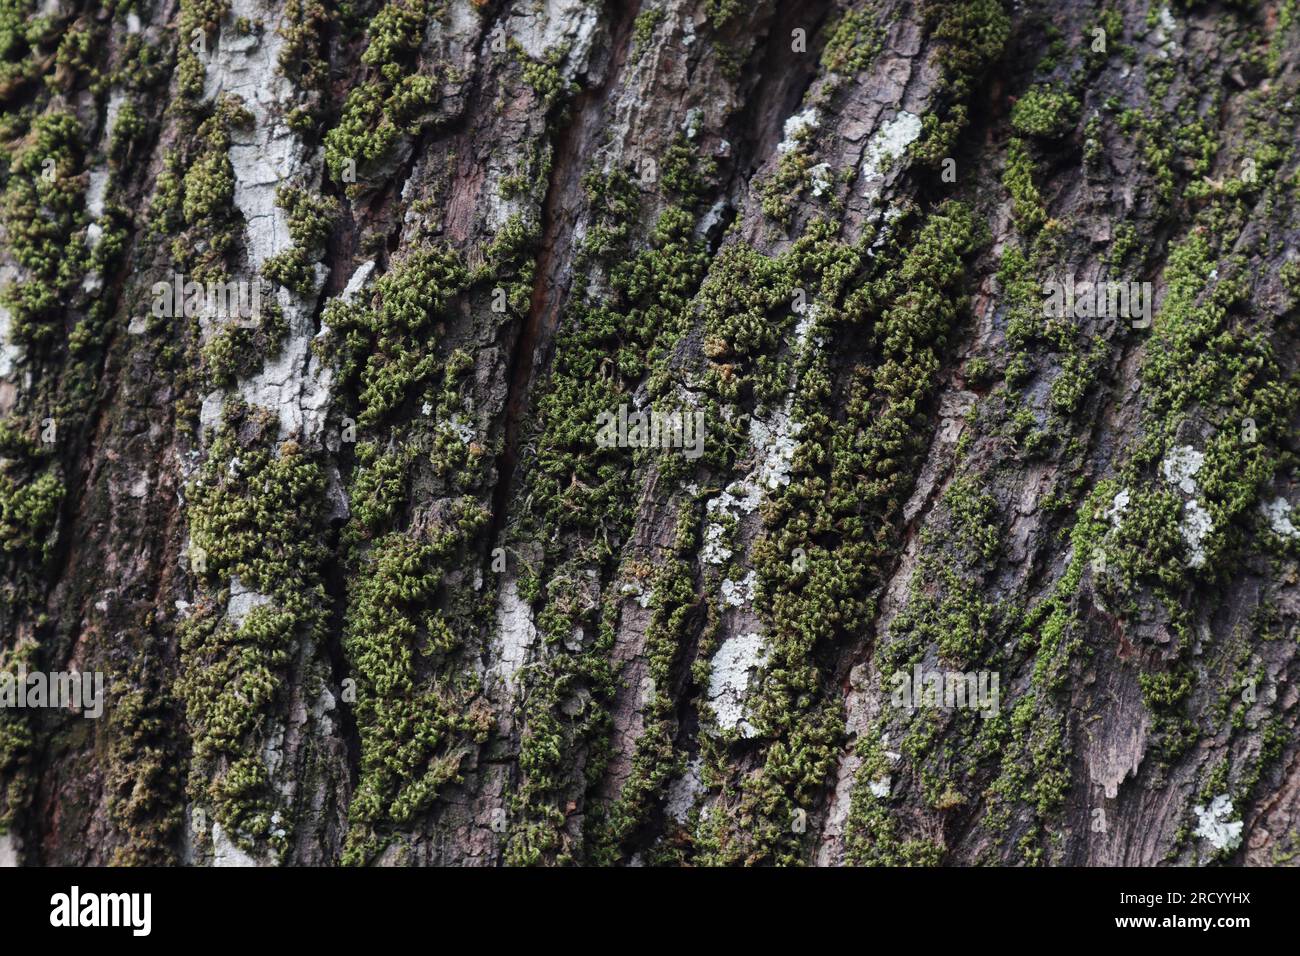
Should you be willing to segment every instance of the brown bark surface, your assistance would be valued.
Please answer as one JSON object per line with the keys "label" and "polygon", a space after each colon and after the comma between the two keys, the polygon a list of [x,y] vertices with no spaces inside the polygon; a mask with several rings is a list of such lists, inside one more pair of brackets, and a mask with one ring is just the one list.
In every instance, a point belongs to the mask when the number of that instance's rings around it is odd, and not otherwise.
{"label": "brown bark surface", "polygon": [[[1228,3],[637,0],[365,0],[344,6],[273,0],[6,1],[1,4],[0,199],[0,669],[104,674],[103,717],[50,708],[0,708],[0,862],[11,864],[400,865],[1287,864],[1300,849],[1298,708],[1297,317],[1300,312],[1300,10],[1294,0]],[[262,308],[246,329],[223,313],[159,315],[157,288],[156,284],[260,281]],[[601,442],[601,425],[621,408],[703,421],[699,448]],[[1131,287],[1129,312],[1048,314],[1050,282]],[[996,699],[899,702],[911,674],[968,677]]]}

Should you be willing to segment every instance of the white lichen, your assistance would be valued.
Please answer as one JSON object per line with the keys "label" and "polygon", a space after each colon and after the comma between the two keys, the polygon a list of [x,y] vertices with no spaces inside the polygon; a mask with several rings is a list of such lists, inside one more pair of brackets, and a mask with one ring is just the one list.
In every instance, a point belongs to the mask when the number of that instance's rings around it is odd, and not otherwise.
{"label": "white lichen", "polygon": [[1177,486],[1184,494],[1193,495],[1197,493],[1197,485],[1193,478],[1204,464],[1204,454],[1191,446],[1178,446],[1171,450],[1161,464],[1161,470],[1167,481]]}
{"label": "white lichen", "polygon": [[871,195],[878,187],[877,180],[882,176],[887,164],[892,158],[901,156],[906,148],[919,137],[922,129],[921,117],[906,111],[900,111],[894,119],[883,124],[872,137],[865,150],[861,168],[865,192]]}
{"label": "white lichen", "polygon": [[777,151],[781,154],[789,153],[800,147],[805,142],[807,135],[817,128],[820,123],[816,109],[811,107],[801,112],[790,116],[785,122],[783,128],[783,140],[777,144]]}
{"label": "white lichen", "polygon": [[754,512],[761,502],[761,491],[752,483],[742,480],[731,484],[720,494],[706,503],[706,513],[715,516],[705,527],[702,560],[706,563],[720,565],[729,560],[733,553],[726,543],[729,519],[737,519],[740,515]]}
{"label": "white lichen", "polygon": [[1206,839],[1215,850],[1231,852],[1240,845],[1244,825],[1242,821],[1230,821],[1233,811],[1230,797],[1226,794],[1221,794],[1213,799],[1208,808],[1199,806],[1193,808],[1198,820],[1195,835]]}
{"label": "white lichen", "polygon": [[750,570],[739,582],[729,578],[724,580],[721,585],[721,593],[724,606],[737,607],[742,607],[754,600],[757,578],[755,570]]}
{"label": "white lichen", "polygon": [[705,789],[701,778],[702,758],[697,754],[687,765],[685,773],[671,782],[668,788],[665,806],[667,815],[678,824],[685,824],[698,797]]}
{"label": "white lichen", "polygon": [[526,660],[528,652],[536,637],[536,630],[532,616],[532,609],[519,595],[517,581],[512,578],[506,578],[501,587],[497,610],[497,637],[496,658],[491,670],[508,685],[512,685],[516,675]]}
{"label": "white lichen", "polygon": [[1286,498],[1278,497],[1271,501],[1261,504],[1261,510],[1275,533],[1284,537],[1295,537],[1300,536],[1300,529],[1296,528],[1291,519],[1292,506]]}
{"label": "white lichen", "polygon": [[[12,315],[4,305],[0,303],[0,377],[7,380],[12,377],[23,354],[22,347],[12,342]],[[7,287],[19,273],[10,265],[2,265],[0,269],[0,288]]]}
{"label": "white lichen", "polygon": [[742,737],[750,738],[756,734],[755,728],[744,718],[745,704],[752,678],[766,662],[767,655],[760,635],[752,632],[728,638],[712,657],[708,698],[718,724],[723,730],[737,730]]}
{"label": "white lichen", "polygon": [[543,0],[513,14],[507,28],[508,37],[518,42],[526,55],[532,59],[544,61],[555,51],[562,50],[565,55],[557,67],[563,79],[570,80],[585,68],[601,21],[599,6],[583,0]]}
{"label": "white lichen", "polygon": [[779,410],[773,415],[769,424],[756,415],[751,419],[750,441],[762,454],[756,473],[758,483],[769,490],[775,490],[789,484],[793,455],[798,446],[797,437],[802,429],[802,423],[793,421],[788,407]]}
{"label": "white lichen", "polygon": [[646,591],[639,582],[625,582],[620,586],[620,591],[623,595],[632,597],[641,608],[648,608],[653,598],[653,592]]}
{"label": "white lichen", "polygon": [[213,849],[213,867],[257,867],[262,865],[261,861],[249,854],[235,843],[226,833],[220,822],[214,822],[212,826],[211,837]]}
{"label": "white lichen", "polygon": [[[245,242],[253,282],[267,259],[293,246],[287,212],[276,203],[277,186],[310,173],[305,146],[288,126],[285,117],[297,94],[277,66],[285,39],[257,0],[233,0],[216,48],[206,63],[204,97],[212,103],[227,95],[237,96],[252,121],[232,127],[229,156],[234,176],[234,204],[245,221]],[[278,412],[281,437],[300,436],[313,439],[323,427],[332,374],[309,349],[314,328],[315,295],[306,300],[284,288],[276,289],[276,300],[287,325],[287,335],[279,350],[256,375],[239,383],[238,390],[245,401]],[[243,34],[235,26],[240,19],[268,24],[262,32]],[[205,421],[215,421],[220,416],[220,399],[213,408],[204,407]],[[316,289],[324,282],[324,268],[316,265]]]}
{"label": "white lichen", "polygon": [[17,837],[8,833],[0,833],[0,868],[14,868],[19,865],[20,849]]}
{"label": "white lichen", "polygon": [[1188,566],[1192,568],[1200,568],[1205,565],[1207,558],[1203,542],[1213,529],[1213,521],[1208,511],[1196,500],[1185,502],[1183,517],[1180,526],[1180,533],[1189,551]]}
{"label": "white lichen", "polygon": [[704,563],[720,565],[729,560],[734,552],[725,544],[726,528],[718,523],[710,523],[705,529],[703,546],[701,552],[701,558]]}
{"label": "white lichen", "polygon": [[809,172],[811,190],[814,197],[820,197],[829,191],[832,184],[831,168],[828,163],[821,163],[812,167]]}
{"label": "white lichen", "polygon": [[1121,489],[1114,497],[1104,516],[1108,519],[1113,527],[1118,528],[1122,522],[1122,518],[1128,507],[1132,496],[1128,489]]}
{"label": "white lichen", "polygon": [[237,626],[241,625],[251,611],[257,607],[269,604],[273,601],[270,596],[258,592],[245,586],[237,575],[231,579],[229,589],[230,595],[226,611],[227,618]]}

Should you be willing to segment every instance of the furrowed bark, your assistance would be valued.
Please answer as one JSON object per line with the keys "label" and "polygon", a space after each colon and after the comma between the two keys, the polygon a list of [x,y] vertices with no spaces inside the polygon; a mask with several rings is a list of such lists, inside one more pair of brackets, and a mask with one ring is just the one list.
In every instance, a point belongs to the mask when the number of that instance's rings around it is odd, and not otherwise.
{"label": "furrowed bark", "polygon": [[[0,862],[9,864],[456,865],[1283,864],[1295,857],[1300,800],[1295,671],[1300,622],[1296,483],[1300,14],[1293,0],[1227,3],[634,0],[371,0],[341,8],[305,0],[11,2],[0,14],[0,235],[0,671],[103,674],[103,716],[50,707],[0,707]],[[258,294],[252,318],[198,300],[226,286]]]}

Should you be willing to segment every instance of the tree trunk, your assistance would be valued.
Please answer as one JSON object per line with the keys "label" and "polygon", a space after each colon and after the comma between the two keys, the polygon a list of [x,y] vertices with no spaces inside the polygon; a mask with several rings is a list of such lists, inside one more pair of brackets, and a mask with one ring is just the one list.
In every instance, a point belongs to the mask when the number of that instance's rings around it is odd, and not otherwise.
{"label": "tree trunk", "polygon": [[8,0],[0,12],[3,172],[0,338],[0,663],[11,695],[40,675],[103,674],[102,707],[0,707],[0,862],[30,864],[1277,864],[1299,852],[1297,403],[1300,14],[1295,0],[1171,3],[966,0],[626,0],[283,0]]}

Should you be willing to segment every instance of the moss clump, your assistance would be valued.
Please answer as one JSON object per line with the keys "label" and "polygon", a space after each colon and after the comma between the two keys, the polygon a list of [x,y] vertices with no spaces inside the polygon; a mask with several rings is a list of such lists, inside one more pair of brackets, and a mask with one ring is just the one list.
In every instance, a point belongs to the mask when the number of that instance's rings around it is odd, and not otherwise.
{"label": "moss clump", "polygon": [[6,552],[24,552],[34,555],[42,562],[49,557],[55,542],[53,533],[58,513],[65,491],[64,485],[54,471],[44,471],[27,480],[15,479],[10,474],[14,467],[9,462],[0,472],[0,539]]}
{"label": "moss clump", "polygon": [[121,169],[129,156],[133,145],[142,139],[148,128],[148,124],[145,118],[136,107],[133,101],[127,100],[120,107],[110,135],[109,157]]}
{"label": "moss clump", "polygon": [[242,218],[234,207],[234,173],[229,157],[232,130],[246,125],[253,118],[237,97],[222,96],[210,115],[196,122],[193,137],[166,154],[163,171],[157,179],[151,205],[150,231],[153,235],[171,237],[170,250],[173,259],[198,281],[215,281],[226,277],[226,256],[237,248],[243,236]]}
{"label": "moss clump", "polygon": [[[680,330],[680,315],[702,274],[707,257],[692,233],[693,218],[679,209],[668,209],[657,224],[648,250],[614,266],[609,273],[615,296],[612,302],[580,306],[582,317],[559,334],[556,355],[556,370],[539,405],[539,418],[547,423],[547,438],[539,449],[534,510],[570,528],[576,519],[595,528],[605,519],[621,521],[631,516],[625,485],[628,459],[616,449],[597,449],[595,440],[599,413],[619,404],[617,380],[640,378],[655,360],[657,341]],[[591,231],[592,248],[603,248],[612,238],[599,225]]]}
{"label": "moss clump", "polygon": [[1042,198],[1034,181],[1035,165],[1028,146],[1021,138],[1013,137],[1008,144],[1007,158],[1002,181],[1013,199],[1015,216],[1021,229],[1028,233],[1034,232],[1046,222],[1047,215]]}
{"label": "moss clump", "polygon": [[57,320],[74,297],[85,272],[88,256],[81,230],[87,225],[79,175],[84,155],[83,131],[71,113],[55,112],[37,117],[6,172],[0,208],[10,251],[27,275],[3,289],[3,302],[13,315],[13,336],[17,341],[31,343],[50,340],[62,331]]}
{"label": "moss clump", "polygon": [[883,48],[884,30],[870,12],[859,10],[848,10],[840,18],[831,30],[822,53],[821,64],[823,69],[832,73],[855,74],[866,69]]}
{"label": "moss clump", "polygon": [[506,221],[485,252],[485,258],[495,281],[504,283],[493,288],[493,297],[496,298],[496,288],[501,288],[505,294],[506,314],[522,318],[529,313],[534,286],[535,252],[539,231],[535,223],[528,223],[518,214],[514,214]]}
{"label": "moss clump", "polygon": [[721,28],[741,14],[745,8],[741,0],[703,0],[703,10],[709,21],[716,28]]}
{"label": "moss clump", "polygon": [[670,558],[653,570],[651,589],[652,618],[646,631],[645,646],[651,690],[643,712],[643,728],[633,755],[631,771],[618,797],[595,829],[595,854],[603,863],[617,860],[638,826],[646,819],[672,777],[683,772],[685,762],[674,746],[677,723],[677,703],[667,689],[674,686],[683,650],[689,643],[691,626],[696,622],[700,609],[694,585],[692,558],[698,553],[697,510],[693,502],[680,510]]}
{"label": "moss clump", "polygon": [[[21,809],[29,804],[30,788],[34,782],[31,770],[31,751],[36,739],[26,710],[5,707],[0,709],[0,777],[5,783],[0,789],[0,834],[7,833]],[[36,670],[36,642],[29,639],[8,648],[0,648],[0,673],[16,674],[21,670]]]}
{"label": "moss clump", "polygon": [[419,51],[428,19],[434,10],[431,0],[391,0],[375,16],[368,29],[369,43],[361,61],[371,69],[371,78],[349,92],[339,122],[325,137],[325,162],[335,182],[344,182],[348,172],[360,173],[389,156],[402,136],[416,133],[438,100],[436,78],[416,71]]}
{"label": "moss clump", "polygon": [[[245,847],[282,852],[288,845],[288,808],[278,807],[263,755],[271,716],[283,712],[286,680],[298,642],[320,637],[326,617],[322,570],[326,551],[315,530],[324,525],[324,478],[322,469],[293,441],[274,444],[279,420],[271,413],[233,401],[228,404],[204,466],[188,491],[192,568],[205,589],[191,617],[181,626],[182,677],[177,686],[192,731],[193,751],[189,786],[191,797],[211,805],[218,821]],[[238,622],[223,613],[234,582],[267,598]],[[202,568],[194,567],[194,554],[203,554]]]}
{"label": "moss clump", "polygon": [[290,127],[304,135],[315,129],[320,117],[329,79],[329,66],[323,54],[325,33],[336,16],[332,10],[319,0],[287,0],[279,32],[285,42],[281,49],[278,65],[279,72],[303,93],[305,99],[292,110],[288,117]]}
{"label": "moss clump", "polygon": [[1012,109],[1010,121],[1013,130],[1021,135],[1050,139],[1058,138],[1073,128],[1077,122],[1080,106],[1078,99],[1067,91],[1051,85],[1033,86],[1017,100]]}
{"label": "moss clump", "polygon": [[634,21],[632,54],[634,58],[638,58],[648,44],[656,29],[666,19],[666,14],[663,8],[655,6],[641,10]]}
{"label": "moss clump", "polygon": [[[979,233],[970,209],[947,202],[913,232],[899,231],[880,258],[866,256],[868,246],[835,244],[818,228],[802,238],[781,270],[790,289],[805,270],[818,277],[809,287],[820,290],[818,309],[848,326],[870,327],[869,347],[878,364],[854,369],[846,382],[846,421],[833,423],[823,412],[832,386],[825,352],[813,352],[801,377],[797,408],[802,424],[790,481],[765,516],[765,534],[753,550],[766,621],[768,657],[763,683],[749,703],[749,719],[766,745],[762,770],[739,783],[737,811],[747,822],[743,832],[716,830],[705,837],[705,858],[713,862],[754,861],[794,862],[802,857],[801,839],[788,824],[796,809],[813,805],[837,757],[843,718],[837,701],[824,691],[819,654],[842,634],[864,627],[873,610],[868,596],[890,553],[891,528],[899,515],[914,473],[909,464],[926,448],[922,409],[935,381],[945,340],[962,307],[959,285],[965,256],[977,245]],[[798,550],[806,559],[799,565],[789,560]]]}
{"label": "moss clump", "polygon": [[48,14],[37,12],[37,3],[32,0],[3,0],[0,4],[0,102],[7,102],[25,86],[40,75],[44,69],[39,53],[41,48],[58,39],[60,32],[59,19]]}
{"label": "moss clump", "polygon": [[[525,774],[512,802],[506,860],[522,864],[573,859],[576,851],[563,831],[566,804],[580,793],[585,781],[573,779],[574,754],[587,754],[588,780],[599,772],[616,678],[610,659],[619,602],[605,598],[593,602],[587,583],[613,572],[609,540],[629,534],[636,506],[626,490],[639,455],[596,446],[597,416],[623,402],[634,383],[643,382],[651,400],[675,392],[669,362],[689,324],[689,307],[709,262],[707,249],[695,233],[697,204],[709,166],[675,151],[665,164],[671,189],[682,194],[658,219],[644,249],[633,252],[631,228],[639,208],[639,191],[625,170],[593,171],[583,178],[592,218],[575,270],[577,279],[556,345],[555,361],[538,399],[536,451],[527,488],[529,512],[515,536],[541,545],[543,559],[520,573],[520,594],[532,603],[545,602],[537,627],[552,653],[529,669],[525,681],[524,730],[519,763]],[[666,723],[652,726],[636,759],[639,770],[605,828],[593,823],[598,855],[617,845],[650,805],[646,780],[661,780],[673,765],[671,746],[665,752]],[[671,641],[677,611],[666,611],[655,641]],[[665,583],[665,600],[684,601],[680,583]],[[580,650],[566,647],[578,631],[592,636]]]}
{"label": "moss clump", "polygon": [[395,520],[401,506],[405,501],[413,454],[404,448],[383,453],[379,452],[376,443],[367,441],[358,443],[356,454],[356,467],[351,485],[350,504],[353,521],[350,527],[354,533],[368,537]]}
{"label": "moss clump", "polygon": [[262,306],[260,320],[256,326],[227,325],[212,331],[201,352],[203,366],[212,385],[227,387],[233,385],[238,378],[245,377],[256,371],[265,360],[277,354],[288,332],[287,323],[278,302],[273,301]]}
{"label": "moss clump", "polygon": [[127,666],[127,675],[110,686],[108,697],[113,703],[109,716],[112,738],[107,786],[109,814],[115,828],[126,836],[125,842],[114,849],[111,861],[114,866],[161,865],[175,863],[174,846],[181,827],[183,787],[176,734],[181,719],[168,688],[161,687],[151,675],[161,670],[161,663],[144,654]]}
{"label": "moss clump", "polygon": [[544,110],[548,113],[558,105],[562,104],[572,95],[576,88],[565,79],[560,69],[567,55],[567,49],[563,47],[550,50],[544,60],[533,60],[525,55],[522,48],[515,41],[511,40],[511,50],[521,62],[521,72],[524,83],[531,88],[541,101]]}
{"label": "moss clump", "polygon": [[930,0],[922,7],[925,23],[932,28],[931,37],[937,44],[935,58],[940,69],[940,79],[935,91],[935,108],[924,117],[922,135],[911,148],[912,155],[919,161],[934,167],[950,156],[961,132],[969,122],[968,101],[979,79],[1000,54],[1010,34],[1011,21],[1000,0]]}
{"label": "moss clump", "polygon": [[358,683],[355,713],[361,740],[361,773],[349,810],[351,825],[344,862],[361,863],[375,848],[375,831],[382,823],[403,824],[428,807],[443,785],[458,778],[458,767],[473,743],[483,743],[491,726],[490,710],[477,695],[476,683],[447,677],[430,681],[419,678],[417,656],[439,660],[454,651],[459,643],[455,633],[433,605],[448,557],[486,523],[487,514],[475,503],[465,502],[454,525],[436,534],[432,543],[423,543],[397,532],[378,539],[360,566],[344,623],[344,648]]}
{"label": "moss clump", "polygon": [[177,85],[181,95],[191,101],[196,102],[203,96],[205,70],[196,48],[200,44],[206,50],[215,39],[221,21],[229,9],[228,0],[181,0],[178,27],[177,66]]}
{"label": "moss clump", "polygon": [[776,171],[761,183],[761,202],[764,213],[783,226],[788,226],[792,221],[796,204],[809,187],[815,157],[810,147],[810,132],[805,129],[798,134],[796,147],[780,155]]}
{"label": "moss clump", "polygon": [[318,347],[337,363],[342,387],[359,389],[358,425],[374,424],[393,412],[421,384],[427,381],[437,367],[435,349],[439,320],[451,307],[453,300],[468,288],[472,277],[455,252],[448,247],[428,247],[410,251],[376,282],[371,303],[336,298],[327,306],[323,320],[328,330]]}
{"label": "moss clump", "polygon": [[310,294],[315,283],[314,262],[322,252],[334,221],[338,214],[338,204],[336,200],[309,191],[300,187],[283,185],[277,188],[277,205],[287,212],[293,246],[271,257],[263,264],[262,271],[266,277],[303,295]]}

